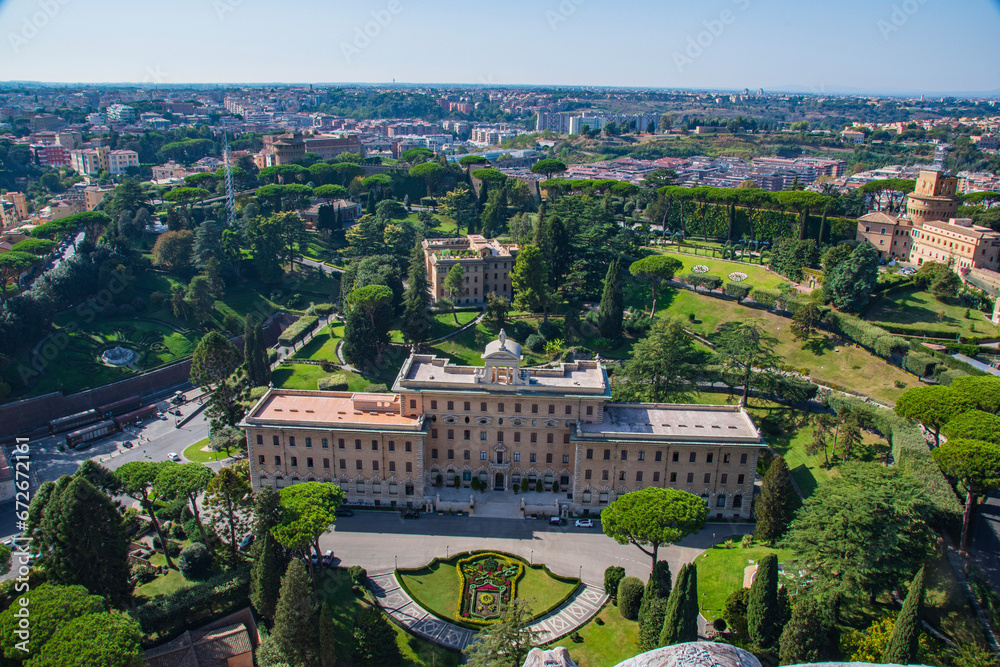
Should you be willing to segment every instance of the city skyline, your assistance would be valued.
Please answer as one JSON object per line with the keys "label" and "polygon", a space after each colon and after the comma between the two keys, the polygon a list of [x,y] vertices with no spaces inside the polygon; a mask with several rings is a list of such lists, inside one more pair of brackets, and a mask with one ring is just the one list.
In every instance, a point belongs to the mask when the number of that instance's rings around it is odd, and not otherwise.
{"label": "city skyline", "polygon": [[[592,0],[533,3],[515,0],[501,10],[442,1],[414,12],[405,0],[326,5],[306,0],[288,12],[280,30],[272,30],[268,10],[245,0],[178,0],[169,14],[120,0],[105,0],[98,11],[66,0],[8,0],[0,3],[4,81],[135,83],[151,85],[299,83],[572,86],[722,90],[758,89],[819,94],[992,94],[1000,89],[997,49],[990,37],[1000,25],[998,3],[988,0],[966,0],[960,13],[954,6],[914,0],[881,4],[849,0],[832,13],[826,8],[796,5],[794,14],[774,0],[726,0],[709,4],[653,6],[634,0],[617,3],[612,13]],[[627,48],[607,41],[612,34],[628,34]]]}

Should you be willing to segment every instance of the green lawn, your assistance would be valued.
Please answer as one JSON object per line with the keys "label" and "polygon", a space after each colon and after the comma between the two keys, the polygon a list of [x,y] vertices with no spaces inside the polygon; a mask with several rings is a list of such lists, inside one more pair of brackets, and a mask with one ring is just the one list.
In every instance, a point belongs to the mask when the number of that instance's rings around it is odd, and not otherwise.
{"label": "green lawn", "polygon": [[[340,660],[346,661],[351,654],[353,645],[352,632],[354,617],[358,609],[369,602],[355,596],[352,591],[352,583],[346,571],[339,569],[325,571],[317,584],[317,596],[320,603],[326,602],[329,607],[335,630],[336,654]],[[452,667],[459,664],[459,654],[450,651],[412,635],[390,622],[396,633],[396,640],[403,657],[403,667]]]}
{"label": "green lawn", "polygon": [[690,254],[693,249],[688,248],[683,252],[677,252],[675,248],[655,248],[657,252],[671,256],[681,261],[684,267],[677,275],[692,272],[692,268],[697,265],[704,265],[709,268],[708,275],[714,275],[721,278],[726,282],[730,282],[729,275],[734,272],[741,272],[747,274],[745,282],[755,287],[775,289],[782,283],[791,283],[786,278],[770,271],[761,265],[729,260],[703,255]]}
{"label": "green lawn", "polygon": [[[186,460],[199,463],[207,463],[213,461],[217,461],[226,458],[225,452],[221,452],[203,451],[208,444],[210,438],[204,438],[184,449],[182,455]],[[232,449],[231,454],[239,453],[236,449]]]}
{"label": "green lawn", "polygon": [[743,587],[744,571],[747,566],[757,562],[767,554],[777,553],[780,565],[790,559],[792,554],[791,550],[780,550],[755,546],[748,549],[739,548],[738,541],[735,547],[728,549],[718,545],[708,550],[695,560],[697,567],[697,583],[702,615],[710,622],[721,615],[725,601],[729,594]]}
{"label": "green lawn", "polygon": [[185,579],[183,575],[177,570],[169,570],[166,574],[158,577],[152,581],[135,589],[135,596],[138,598],[152,598],[158,595],[170,595],[180,590],[194,586],[196,582],[191,582]]}
{"label": "green lawn", "polygon": [[625,619],[621,616],[617,607],[608,602],[598,615],[581,628],[578,632],[583,641],[577,644],[568,635],[546,648],[561,646],[568,649],[574,661],[580,667],[609,667],[634,656],[640,652],[637,646],[638,630],[638,623]]}
{"label": "green lawn", "polygon": [[[786,365],[805,371],[815,382],[836,384],[892,405],[907,387],[918,386],[918,381],[902,370],[850,343],[835,348],[829,335],[815,335],[808,345],[792,337],[790,328],[791,320],[764,310],[742,306],[733,301],[724,300],[686,290],[673,290],[667,289],[658,301],[657,317],[679,317],[688,329],[702,336],[710,338],[720,325],[727,322],[756,318],[764,320],[769,333],[780,341],[775,350]],[[903,387],[896,387],[896,382],[902,383]]]}
{"label": "green lawn", "polygon": [[997,335],[997,328],[980,312],[974,309],[970,313],[971,319],[965,317],[967,309],[956,297],[945,302],[938,301],[928,292],[912,288],[905,288],[887,293],[877,300],[865,313],[865,319],[877,324],[886,324],[897,328],[917,330],[926,330],[953,335],[957,333],[966,336],[992,337]]}
{"label": "green lawn", "polygon": [[[456,566],[458,559],[468,554],[462,554],[445,560],[437,559],[424,568],[413,571],[399,571],[399,575],[409,591],[422,606],[443,618],[461,623],[462,619],[458,615],[458,610],[460,595],[459,578]],[[532,607],[540,612],[558,605],[576,590],[577,584],[567,583],[553,578],[541,567],[533,567],[525,563],[525,574],[517,584],[516,597],[533,600]]]}
{"label": "green lawn", "polygon": [[[321,366],[312,364],[291,364],[279,366],[272,373],[272,381],[275,387],[289,389],[317,390],[319,379],[332,374],[324,372]],[[346,371],[338,370],[334,372],[346,374],[350,379],[349,384],[349,391],[356,392],[362,391],[374,381],[357,374]]]}
{"label": "green lawn", "polygon": [[[447,340],[431,346],[439,356],[448,357],[455,363],[464,365],[477,366],[483,366],[482,355],[487,344],[496,339],[498,332],[494,330],[485,321],[480,323]],[[529,366],[539,365],[551,361],[546,355],[532,352],[526,348],[522,348],[523,357],[522,366]],[[523,345],[525,341],[517,341]]]}
{"label": "green lawn", "polygon": [[316,334],[308,343],[297,350],[290,356],[294,359],[327,360],[337,363],[336,349],[344,334],[344,326],[340,322],[332,321]]}
{"label": "green lawn", "polygon": [[[434,315],[434,322],[431,327],[428,339],[432,340],[443,337],[474,320],[481,313],[478,311],[460,311],[455,313],[438,313]],[[394,329],[391,333],[391,341],[396,344],[403,344],[404,342],[402,331],[399,329]],[[456,324],[456,316],[459,323]]]}

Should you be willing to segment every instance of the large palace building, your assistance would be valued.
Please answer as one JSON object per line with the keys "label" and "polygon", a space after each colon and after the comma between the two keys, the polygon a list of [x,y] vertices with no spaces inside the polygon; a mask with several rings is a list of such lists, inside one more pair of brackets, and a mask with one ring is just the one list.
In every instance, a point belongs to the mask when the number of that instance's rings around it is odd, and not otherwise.
{"label": "large palace building", "polygon": [[898,217],[881,212],[872,212],[858,219],[857,240],[869,242],[878,250],[880,258],[887,260],[896,259],[921,265],[927,260],[951,265],[956,269],[995,271],[1000,270],[1000,233],[989,228],[976,225],[969,219],[955,217],[960,201],[956,193],[957,179],[935,170],[920,171],[914,191],[907,196],[906,214]]}
{"label": "large palace building", "polygon": [[279,488],[302,481],[316,480],[339,484],[345,490],[347,503],[440,509],[444,490],[471,500],[471,481],[476,477],[483,487],[511,493],[526,479],[533,490],[540,481],[563,515],[597,513],[620,494],[651,486],[686,490],[704,498],[713,518],[746,519],[750,516],[758,454],[767,447],[749,415],[742,407],[611,402],[608,375],[599,360],[582,360],[550,367],[521,368],[520,346],[502,334],[486,347],[481,367],[452,365],[447,359],[413,353],[403,365],[390,394],[362,394],[271,389],[250,411],[240,426],[246,430],[253,488],[269,485]]}
{"label": "large palace building", "polygon": [[[510,276],[518,249],[516,245],[506,244],[474,234],[466,237],[437,239],[427,239],[422,242],[424,250],[427,276],[435,303],[447,297],[459,306],[484,305],[489,292],[512,299],[512,286]],[[450,270],[456,265],[461,266],[464,276],[464,292],[452,295],[445,287],[445,280]]]}

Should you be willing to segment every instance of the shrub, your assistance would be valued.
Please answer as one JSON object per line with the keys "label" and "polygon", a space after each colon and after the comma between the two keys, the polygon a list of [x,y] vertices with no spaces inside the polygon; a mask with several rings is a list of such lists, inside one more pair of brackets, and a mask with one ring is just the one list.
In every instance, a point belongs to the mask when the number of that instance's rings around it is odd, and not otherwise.
{"label": "shrub", "polygon": [[556,494],[559,490],[559,482],[555,479],[552,484],[552,492]]}
{"label": "shrub", "polygon": [[315,304],[312,308],[313,312],[318,315],[323,316],[328,316],[334,311],[335,307],[333,304],[327,303],[322,303],[320,304]]}
{"label": "shrub", "polygon": [[151,307],[156,308],[160,307],[164,302],[167,296],[161,291],[155,291],[150,294],[148,301]]}
{"label": "shrub", "polygon": [[953,380],[958,378],[967,376],[969,374],[957,369],[950,369],[939,374],[939,382],[943,385],[950,385]]}
{"label": "shrub", "polygon": [[522,478],[520,485],[520,490],[523,492],[527,492],[529,489],[529,482],[527,478]]}
{"label": "shrub", "polygon": [[185,529],[183,524],[178,522],[173,522],[170,526],[169,535],[174,539],[180,540],[184,540],[187,536]]}
{"label": "shrub", "polygon": [[721,633],[725,631],[728,626],[724,618],[715,618],[712,624],[713,628],[716,632]]}
{"label": "shrub", "polygon": [[327,359],[320,359],[320,365],[324,372],[333,373],[337,371],[339,367],[336,363],[331,360]]}
{"label": "shrub", "polygon": [[782,295],[780,291],[776,290],[760,288],[754,288],[752,291],[752,297],[754,301],[768,308],[776,306]]}
{"label": "shrub", "polygon": [[562,333],[562,327],[553,320],[550,319],[542,323],[538,327],[538,333],[547,340],[552,340],[561,337]]}
{"label": "shrub", "polygon": [[365,388],[363,393],[388,393],[388,388],[385,383],[372,383],[374,384],[368,384]]}
{"label": "shrub", "polygon": [[[471,490],[479,490],[480,481],[478,477],[473,477],[470,483]],[[455,488],[460,488],[461,484],[461,479],[457,474],[454,479],[454,484]]]}
{"label": "shrub", "polygon": [[726,295],[737,298],[739,300],[746,298],[752,290],[753,286],[744,282],[729,282],[724,286],[723,290]]}
{"label": "shrub", "polygon": [[937,364],[936,360],[931,356],[912,351],[905,357],[905,369],[919,377],[926,377],[932,374],[934,368]]}
{"label": "shrub", "polygon": [[584,641],[581,635],[576,631],[575,631],[571,633],[570,638],[574,643],[581,643]]}
{"label": "shrub", "polygon": [[186,579],[191,580],[199,580],[205,577],[209,570],[211,565],[212,557],[206,546],[198,542],[187,545],[181,552],[178,561],[178,567]]}
{"label": "shrub", "polygon": [[623,618],[630,620],[636,620],[639,612],[645,587],[640,579],[630,576],[622,579],[619,583],[617,597],[619,610]]}
{"label": "shrub", "polygon": [[443,477],[439,472],[436,477],[435,482],[435,486],[440,487],[444,486],[443,485]]}
{"label": "shrub", "polygon": [[131,574],[135,579],[137,584],[141,585],[149,582],[156,578],[156,569],[152,566],[141,563],[133,563],[131,566]]}
{"label": "shrub", "polygon": [[168,596],[158,596],[136,608],[135,614],[145,633],[168,633],[176,627],[187,624],[205,614],[248,604],[249,586],[249,567],[245,565],[217,575],[203,582],[188,588],[182,589]]}
{"label": "shrub", "polygon": [[535,486],[535,491],[538,492],[542,492],[544,488],[543,483],[541,480],[537,480]]}
{"label": "shrub", "polygon": [[525,345],[527,348],[533,352],[540,353],[544,351],[546,342],[544,337],[538,334],[532,334],[527,339]]}
{"label": "shrub", "polygon": [[703,275],[702,278],[702,285],[710,290],[714,290],[720,288],[723,284],[723,278],[713,275]]}
{"label": "shrub", "polygon": [[287,346],[291,346],[295,344],[316,327],[318,323],[318,317],[314,316],[303,316],[298,319],[279,336],[278,341],[279,345]]}
{"label": "shrub", "polygon": [[367,572],[365,568],[356,565],[348,568],[348,573],[352,581],[359,585],[365,585],[367,581]]}
{"label": "shrub", "polygon": [[420,197],[420,205],[427,207],[436,207],[437,203],[436,199],[432,197]]}
{"label": "shrub", "polygon": [[343,373],[335,373],[329,376],[318,379],[318,389],[329,391],[347,391],[349,387],[349,378],[347,374]]}
{"label": "shrub", "polygon": [[508,328],[510,329],[510,336],[517,341],[525,342],[533,334],[537,333],[534,327],[526,321],[518,320],[510,324]]}
{"label": "shrub", "polygon": [[238,317],[232,313],[227,313],[223,319],[223,328],[231,334],[236,334],[240,332],[242,328],[242,325]]}
{"label": "shrub", "polygon": [[753,545],[753,534],[745,534],[742,538],[739,546],[743,549],[751,548]]}

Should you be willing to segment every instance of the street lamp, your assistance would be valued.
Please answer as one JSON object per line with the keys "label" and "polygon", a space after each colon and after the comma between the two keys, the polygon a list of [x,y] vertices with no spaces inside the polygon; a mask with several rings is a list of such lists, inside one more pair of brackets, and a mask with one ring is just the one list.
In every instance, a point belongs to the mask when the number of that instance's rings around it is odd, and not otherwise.
{"label": "street lamp", "polygon": [[398,556],[396,555],[394,555],[394,565],[395,569],[398,569]]}
{"label": "street lamp", "polygon": [[705,606],[705,599],[706,593],[703,592],[702,594],[703,600],[702,605],[702,609],[703,611],[707,611],[707,609]]}
{"label": "street lamp", "polygon": [[533,550],[531,550],[529,560],[529,564],[532,564],[533,566]]}
{"label": "street lamp", "polygon": [[450,546],[446,545],[446,558],[450,557],[449,556],[449,554]]}

